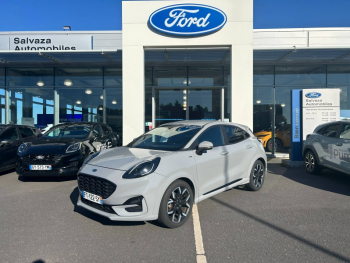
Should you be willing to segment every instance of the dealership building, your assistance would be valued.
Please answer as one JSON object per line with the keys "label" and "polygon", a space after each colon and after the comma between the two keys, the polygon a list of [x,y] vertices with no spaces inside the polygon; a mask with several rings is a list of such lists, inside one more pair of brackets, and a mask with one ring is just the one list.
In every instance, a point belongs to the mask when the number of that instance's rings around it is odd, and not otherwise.
{"label": "dealership building", "polygon": [[122,31],[72,31],[28,32],[0,32],[0,73],[1,123],[27,124],[39,127],[66,122],[90,121],[106,123],[122,136],[124,145],[147,130],[165,123],[180,120],[220,120],[244,124],[261,136],[276,137],[276,141],[266,145],[272,154],[287,153],[290,144],[291,104],[291,89],[318,89],[329,88],[340,89],[341,117],[350,118],[350,28],[317,28],[253,30],[253,0],[193,0],[189,5],[187,1],[157,1],[123,2]]}

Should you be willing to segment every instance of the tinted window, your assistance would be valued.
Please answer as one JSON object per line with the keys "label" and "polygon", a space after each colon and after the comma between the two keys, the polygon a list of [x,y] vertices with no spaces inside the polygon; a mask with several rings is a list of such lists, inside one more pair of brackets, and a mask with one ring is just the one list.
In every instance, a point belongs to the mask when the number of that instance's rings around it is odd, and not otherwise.
{"label": "tinted window", "polygon": [[242,141],[249,137],[249,136],[245,131],[238,127],[232,126],[224,126],[225,131],[229,142],[231,144],[237,143]]}
{"label": "tinted window", "polygon": [[28,128],[23,127],[19,128],[22,138],[25,138],[30,137],[34,135],[32,130],[29,128]]}
{"label": "tinted window", "polygon": [[1,136],[1,141],[14,141],[19,139],[18,133],[16,129],[12,128],[13,129],[9,129],[4,132]]}
{"label": "tinted window", "polygon": [[350,139],[350,124],[344,124],[342,127],[342,128],[340,132],[340,138],[345,139]]}
{"label": "tinted window", "polygon": [[102,129],[103,129],[105,135],[111,134],[110,133],[110,131],[106,125],[102,125]]}
{"label": "tinted window", "polygon": [[43,136],[46,138],[67,138],[80,139],[84,139],[88,137],[90,133],[90,126],[80,125],[76,125],[72,126],[60,126],[51,130]]}
{"label": "tinted window", "polygon": [[210,128],[203,133],[198,139],[198,144],[199,144],[204,141],[207,141],[212,143],[214,147],[224,145],[224,142],[222,133],[221,128],[220,126],[213,126],[215,127]]}
{"label": "tinted window", "polygon": [[179,150],[185,146],[202,127],[194,125],[188,126],[175,126],[170,125],[168,126],[162,126],[154,129],[139,137],[129,144],[128,147],[135,148],[154,149],[168,151],[175,151]]}
{"label": "tinted window", "polygon": [[336,138],[337,132],[339,128],[340,124],[334,124],[336,125],[331,125],[327,126],[323,129],[320,132],[320,134],[327,137]]}
{"label": "tinted window", "polygon": [[100,125],[99,125],[95,126],[95,127],[93,131],[93,136],[96,137],[98,135],[103,136],[103,133],[101,128]]}

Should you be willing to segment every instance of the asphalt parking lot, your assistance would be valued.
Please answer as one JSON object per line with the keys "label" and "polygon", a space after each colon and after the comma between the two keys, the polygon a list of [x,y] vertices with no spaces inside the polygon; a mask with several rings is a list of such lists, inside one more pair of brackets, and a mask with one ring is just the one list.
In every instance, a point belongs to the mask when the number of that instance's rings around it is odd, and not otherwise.
{"label": "asphalt parking lot", "polygon": [[[350,262],[350,177],[342,174],[326,170],[317,176],[307,174],[303,168],[285,168],[280,165],[278,159],[272,159],[269,163],[265,184],[260,192],[251,192],[238,188],[227,191],[198,204],[199,218],[201,226],[203,244],[207,262]],[[75,206],[78,195],[77,182],[72,178],[61,180],[46,179],[26,181],[20,181],[14,171],[0,174],[0,191],[2,200],[0,204],[0,262],[172,262],[196,262],[196,245],[192,220],[188,221],[183,227],[172,230],[162,228],[154,222],[114,222]]]}

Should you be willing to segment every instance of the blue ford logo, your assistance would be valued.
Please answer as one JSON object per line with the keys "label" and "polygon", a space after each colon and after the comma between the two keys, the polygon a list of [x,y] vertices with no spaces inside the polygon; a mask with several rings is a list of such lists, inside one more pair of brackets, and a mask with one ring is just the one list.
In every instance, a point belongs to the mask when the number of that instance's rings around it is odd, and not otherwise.
{"label": "blue ford logo", "polygon": [[168,34],[184,36],[190,36],[206,34],[219,30],[227,23],[227,17],[225,13],[219,9],[210,6],[198,4],[179,4],[161,8],[152,13],[149,19],[149,23],[154,29],[162,32]]}
{"label": "blue ford logo", "polygon": [[311,92],[304,95],[308,98],[317,98],[321,97],[321,93],[315,92]]}
{"label": "blue ford logo", "polygon": [[97,172],[97,169],[93,169],[92,172]]}

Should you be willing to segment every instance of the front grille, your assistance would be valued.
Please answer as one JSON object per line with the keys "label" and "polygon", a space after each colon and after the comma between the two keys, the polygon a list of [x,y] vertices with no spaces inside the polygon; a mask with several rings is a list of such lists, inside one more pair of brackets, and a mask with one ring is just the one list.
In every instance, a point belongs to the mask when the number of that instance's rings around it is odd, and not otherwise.
{"label": "front grille", "polygon": [[88,192],[99,196],[103,198],[101,199],[105,199],[107,198],[115,191],[117,186],[113,183],[105,179],[100,178],[83,174],[80,174],[78,178],[78,183],[80,190]]}
{"label": "front grille", "polygon": [[[30,165],[35,164],[41,165],[39,164],[53,164],[57,163],[60,159],[61,157],[60,155],[46,154],[33,154],[31,155],[27,155],[22,157],[22,160],[26,163]],[[39,156],[39,160],[38,158]]]}
{"label": "front grille", "polygon": [[115,214],[116,214],[114,210],[113,210],[111,206],[98,204],[91,201],[87,200],[83,198],[81,198],[81,201],[85,204],[94,208],[108,213]]}

